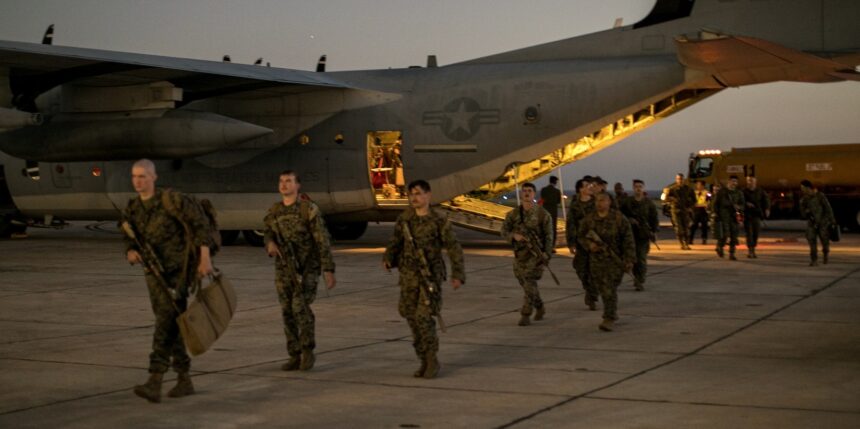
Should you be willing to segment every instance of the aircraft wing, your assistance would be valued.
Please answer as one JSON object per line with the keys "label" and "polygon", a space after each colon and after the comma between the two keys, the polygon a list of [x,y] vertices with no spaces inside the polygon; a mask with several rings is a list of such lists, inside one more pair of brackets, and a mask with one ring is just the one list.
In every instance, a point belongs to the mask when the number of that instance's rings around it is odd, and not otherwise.
{"label": "aircraft wing", "polygon": [[90,86],[113,86],[136,85],[154,82],[168,81],[183,90],[183,103],[211,97],[242,93],[242,97],[269,96],[279,93],[294,93],[323,88],[346,88],[351,87],[323,73],[261,66],[159,56],[154,55],[9,41],[0,41],[0,77],[7,73],[13,97],[32,98],[58,85],[72,83]]}

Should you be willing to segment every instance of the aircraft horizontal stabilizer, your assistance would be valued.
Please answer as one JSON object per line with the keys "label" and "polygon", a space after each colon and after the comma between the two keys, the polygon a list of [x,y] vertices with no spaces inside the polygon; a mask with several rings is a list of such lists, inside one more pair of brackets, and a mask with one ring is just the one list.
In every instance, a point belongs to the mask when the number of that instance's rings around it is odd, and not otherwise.
{"label": "aircraft horizontal stabilizer", "polygon": [[683,37],[675,39],[680,62],[687,67],[707,72],[725,86],[739,86],[779,81],[791,81],[817,83],[838,81],[846,79],[843,75],[848,66],[842,63],[785,47],[765,40],[750,37],[728,36],[701,31],[699,38],[693,39]]}

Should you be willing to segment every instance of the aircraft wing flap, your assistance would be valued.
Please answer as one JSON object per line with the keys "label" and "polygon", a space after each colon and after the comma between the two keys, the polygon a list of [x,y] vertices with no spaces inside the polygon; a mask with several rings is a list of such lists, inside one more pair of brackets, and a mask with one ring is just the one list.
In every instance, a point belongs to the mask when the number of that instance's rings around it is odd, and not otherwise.
{"label": "aircraft wing flap", "polygon": [[782,80],[806,82],[825,82],[843,80],[832,73],[845,69],[845,65],[835,61],[788,48],[765,40],[748,37],[720,36],[696,40],[684,39],[676,39],[679,61],[687,67],[708,72],[727,86],[738,86]]}
{"label": "aircraft wing flap", "polygon": [[57,85],[71,82],[94,86],[113,86],[168,81],[183,89],[192,99],[197,99],[246,91],[298,92],[314,88],[351,88],[351,86],[337,80],[326,74],[298,70],[151,55],[9,41],[0,41],[0,70],[7,70],[15,92],[41,93]]}

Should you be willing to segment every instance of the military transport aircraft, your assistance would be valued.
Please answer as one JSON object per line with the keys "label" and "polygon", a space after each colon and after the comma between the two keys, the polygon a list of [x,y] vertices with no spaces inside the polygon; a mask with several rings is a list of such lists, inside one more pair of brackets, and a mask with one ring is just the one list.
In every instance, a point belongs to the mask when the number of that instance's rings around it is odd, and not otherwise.
{"label": "military transport aircraft", "polygon": [[21,217],[104,220],[118,217],[112,203],[123,206],[131,194],[129,171],[131,161],[144,156],[158,161],[159,184],[212,200],[228,240],[243,231],[249,240],[260,241],[255,233],[272,199],[279,171],[292,167],[302,175],[304,191],[320,205],[336,238],[358,238],[369,221],[392,220],[405,205],[403,182],[423,177],[432,183],[435,198],[458,224],[489,231],[497,229],[504,211],[485,200],[511,190],[518,181],[529,180],[602,149],[722,89],[778,81],[818,83],[860,79],[856,66],[860,63],[860,2],[849,0],[658,0],[650,14],[635,24],[441,67],[428,58],[428,67],[348,72],[315,72],[0,40],[0,144],[4,193]]}

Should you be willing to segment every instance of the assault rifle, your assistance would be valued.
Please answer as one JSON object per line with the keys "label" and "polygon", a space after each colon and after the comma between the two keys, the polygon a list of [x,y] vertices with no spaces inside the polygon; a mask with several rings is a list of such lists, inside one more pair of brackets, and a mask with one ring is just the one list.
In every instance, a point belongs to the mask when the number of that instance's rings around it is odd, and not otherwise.
{"label": "assault rifle", "polygon": [[549,264],[550,256],[539,248],[537,238],[533,232],[523,231],[526,240],[521,241],[529,252],[540,260],[541,264],[545,266],[551,275],[555,283],[560,286],[560,283],[557,277],[552,270]]}
{"label": "assault rifle", "polygon": [[609,255],[611,260],[623,270],[627,273],[632,275],[630,271],[627,270],[624,262],[620,256],[611,248],[607,245],[599,235],[592,229],[586,233],[585,238],[590,240],[597,244],[600,247],[601,251],[605,251]]}
{"label": "assault rifle", "polygon": [[419,299],[430,308],[431,314],[437,318],[442,332],[447,332],[446,326],[441,314],[441,310],[439,305],[440,291],[436,290],[435,282],[433,281],[432,276],[427,259],[422,249],[418,247],[410,230],[408,223],[403,222],[402,226],[407,248],[418,257],[421,282],[419,283],[420,297]]}
{"label": "assault rifle", "polygon": [[181,313],[175,303],[180,297],[179,293],[176,288],[170,288],[163,275],[164,269],[151,245],[146,242],[141,240],[139,235],[133,225],[127,220],[121,221],[121,228],[128,237],[134,241],[138,248],[139,252],[145,271],[153,275],[171,299],[171,303],[178,312]]}

